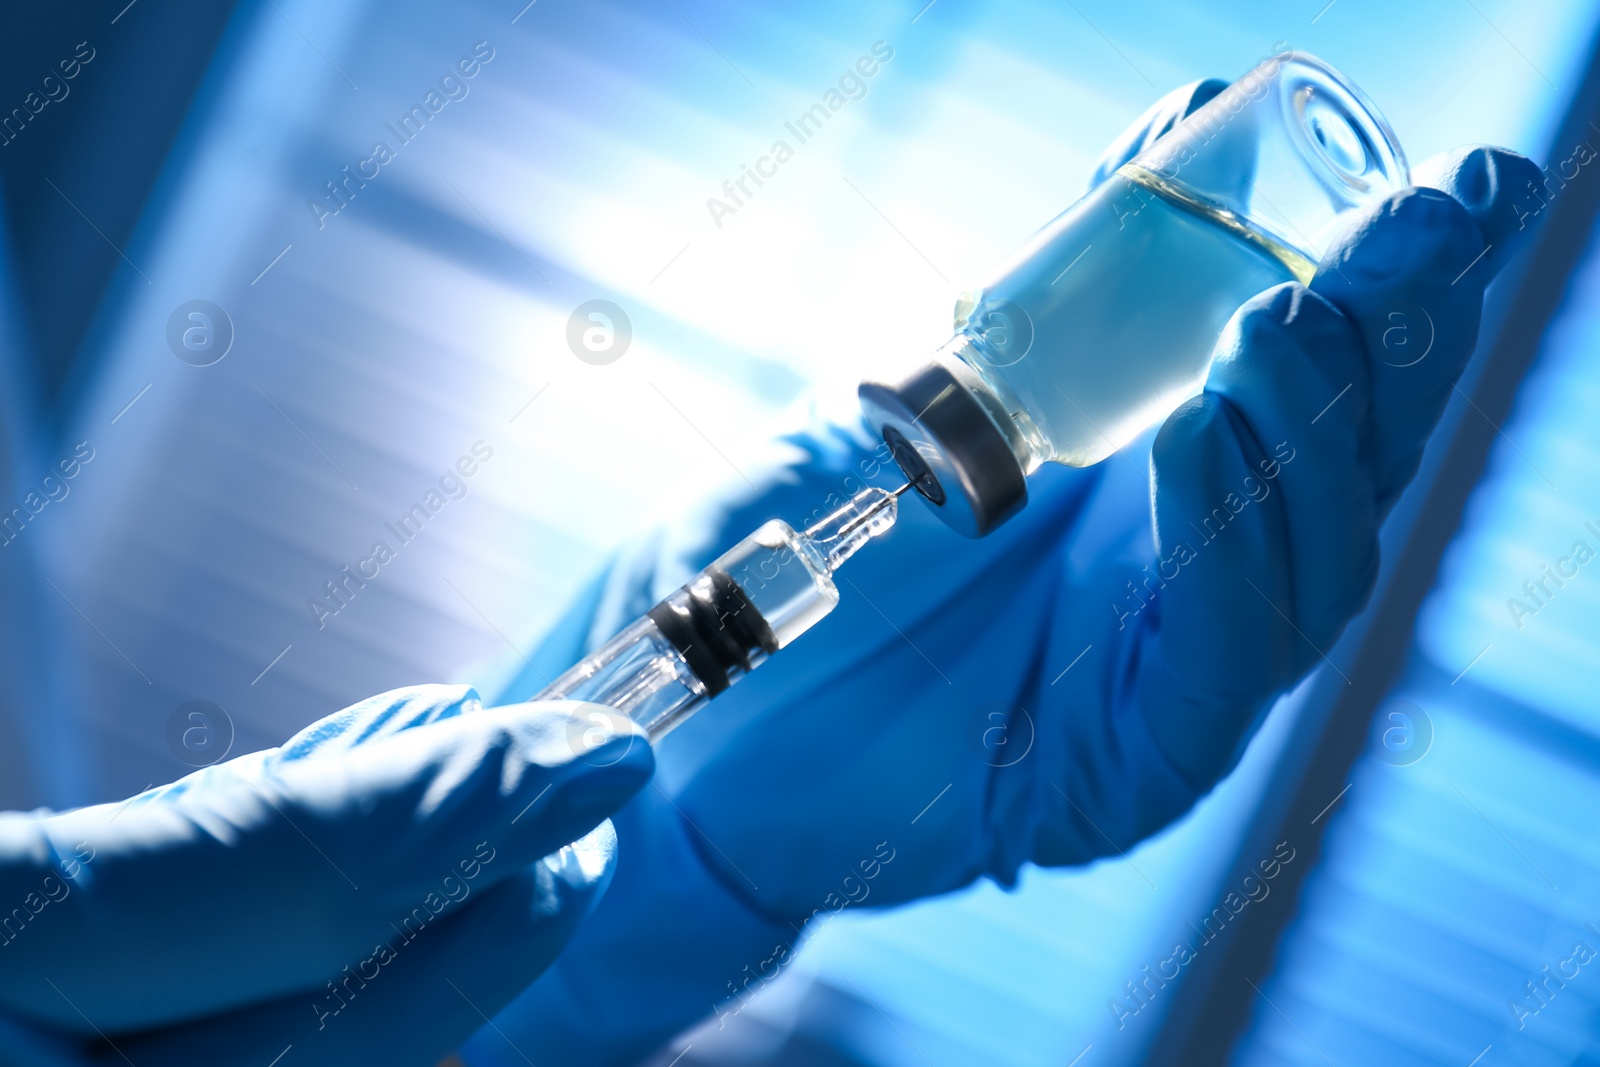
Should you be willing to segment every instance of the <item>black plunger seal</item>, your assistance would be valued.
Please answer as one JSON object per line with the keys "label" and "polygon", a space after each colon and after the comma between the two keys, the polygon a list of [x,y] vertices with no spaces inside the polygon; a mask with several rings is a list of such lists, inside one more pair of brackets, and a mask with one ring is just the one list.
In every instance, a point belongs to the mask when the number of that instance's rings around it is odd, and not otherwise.
{"label": "black plunger seal", "polygon": [[768,624],[730,575],[714,566],[649,610],[648,616],[684,658],[690,668],[705,686],[708,698],[724,692],[733,682],[730,672],[749,673],[756,664],[753,656],[778,652],[778,643]]}

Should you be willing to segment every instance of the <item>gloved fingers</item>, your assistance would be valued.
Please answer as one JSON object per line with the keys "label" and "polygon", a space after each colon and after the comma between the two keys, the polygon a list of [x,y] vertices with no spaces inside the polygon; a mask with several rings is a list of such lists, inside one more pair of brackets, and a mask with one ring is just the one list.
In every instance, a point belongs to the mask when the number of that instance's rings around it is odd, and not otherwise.
{"label": "gloved fingers", "polygon": [[1179,122],[1214,98],[1228,86],[1228,82],[1213,78],[1191,83],[1174,90],[1160,98],[1114,140],[1101,155],[1090,182],[1091,189],[1100,185],[1116,171],[1167,133]]}
{"label": "gloved fingers", "polygon": [[313,755],[331,755],[422,725],[481,710],[481,698],[471,686],[431,684],[405,687],[370,697],[307,726],[271,753],[270,763],[280,763],[307,758]]}
{"label": "gloved fingers", "polygon": [[1263,448],[1228,400],[1209,391],[1184,403],[1162,425],[1151,451],[1157,559],[1133,592],[1149,602],[1136,617],[1153,642],[1140,658],[1139,696],[1153,736],[1166,754],[1195,788],[1206,788],[1221,773],[1263,697],[1261,672],[1254,664],[1286,664],[1299,657],[1302,639],[1285,620],[1293,583],[1283,545],[1287,530],[1276,500],[1253,501],[1248,484],[1262,481],[1276,459],[1270,446]]}
{"label": "gloved fingers", "polygon": [[[200,1067],[234,1063],[264,1065],[281,1060],[305,1067],[341,1067],[357,1063],[433,1067],[532,983],[554,960],[601,897],[613,870],[616,838],[610,822],[604,822],[580,841],[513,874],[452,914],[428,923],[419,918],[379,937],[306,988],[270,1002],[156,1032],[113,1038],[119,1051],[134,1063]],[[105,1067],[123,1061],[115,1055],[106,1056]]]}
{"label": "gloved fingers", "polygon": [[92,1051],[87,1041],[81,1038],[45,1031],[0,1017],[0,1067],[88,1067],[92,1057]]}
{"label": "gloved fingers", "polygon": [[1473,269],[1485,285],[1495,277],[1543,217],[1543,210],[1560,181],[1559,177],[1548,180],[1533,161],[1515,152],[1492,146],[1463,146],[1430,158],[1412,170],[1413,185],[1442,191],[1462,204],[1477,224],[1488,251]]}
{"label": "gloved fingers", "polygon": [[[266,999],[315,983],[395,928],[420,902],[443,913],[589,831],[639,789],[654,768],[651,749],[631,722],[592,705],[548,704],[494,708],[416,726],[352,749],[341,758],[282,763],[262,779],[119,811],[107,806],[32,821],[36,853],[84,856],[68,890],[7,946],[12,966],[0,973],[0,1007],[27,1018],[75,1031],[88,1030],[83,1015],[108,1032],[158,1025]],[[36,872],[23,871],[16,884],[25,888]]]}
{"label": "gloved fingers", "polygon": [[[1376,501],[1366,449],[1371,380],[1362,341],[1353,323],[1323,298],[1296,283],[1285,283],[1248,301],[1225,328],[1205,388],[1226,400],[1253,440],[1255,453],[1270,459],[1234,491],[1258,508],[1262,520],[1277,519],[1280,537],[1268,539],[1268,548],[1287,563],[1290,583],[1278,605],[1312,644],[1330,648],[1347,620],[1363,607],[1378,570]],[[1239,596],[1257,596],[1243,588]]]}
{"label": "gloved fingers", "polygon": [[1485,219],[1504,249],[1516,242],[1504,225],[1517,176],[1533,166],[1524,158],[1502,150],[1475,149],[1448,176],[1454,190],[1475,201],[1471,211],[1451,194],[1423,187],[1397,192],[1362,215],[1334,242],[1309,287],[1332,302],[1355,323],[1365,345],[1372,374],[1371,456],[1380,516],[1384,515],[1418,468],[1425,440],[1439,418],[1476,343],[1484,288],[1495,265],[1477,219]]}
{"label": "gloved fingers", "polygon": [[[1309,287],[1281,286],[1248,303],[1229,325],[1207,382],[1208,396],[1179,410],[1158,435],[1153,455],[1160,578],[1170,571],[1160,608],[1159,654],[1145,662],[1140,684],[1153,732],[1194,785],[1205,786],[1226,770],[1262,702],[1321,658],[1369,594],[1377,569],[1376,526],[1416,470],[1426,441],[1475,345],[1484,286],[1527,224],[1513,200],[1537,172],[1528,161],[1504,150],[1477,148],[1449,154],[1422,173],[1447,189],[1405,189],[1365,213],[1334,244]],[[1193,563],[1170,562],[1190,532],[1198,539]],[[1218,485],[1221,473],[1239,476],[1241,457],[1255,484]],[[1266,672],[1237,670],[1244,657],[1270,665]],[[1203,497],[1231,492],[1220,507]],[[1263,475],[1275,468],[1275,496]]]}

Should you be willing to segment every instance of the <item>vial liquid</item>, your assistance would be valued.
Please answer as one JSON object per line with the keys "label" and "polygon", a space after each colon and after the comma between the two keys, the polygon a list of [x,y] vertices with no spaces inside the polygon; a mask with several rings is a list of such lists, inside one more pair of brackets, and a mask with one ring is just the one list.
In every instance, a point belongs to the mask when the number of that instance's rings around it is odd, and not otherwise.
{"label": "vial liquid", "polygon": [[[1203,387],[1215,341],[1233,312],[1253,295],[1289,279],[1308,283],[1316,266],[1308,258],[1239,219],[1220,216],[1214,207],[1189,200],[1144,168],[1127,165],[1034,237],[1018,254],[1014,266],[958,304],[956,327],[963,342],[951,352],[1002,398],[1020,433],[1031,436],[1029,464],[1048,460],[1084,467],[1107,457]],[[1034,345],[1049,346],[1037,359],[1016,351],[1014,331],[1032,326]],[[1032,323],[1020,324],[1005,309],[1025,309]],[[1050,329],[1058,318],[1069,320],[1065,329]]]}
{"label": "vial liquid", "polygon": [[1047,225],[959,299],[954,337],[918,370],[897,383],[866,382],[860,391],[864,411],[916,488],[947,524],[971,537],[986,534],[1026,504],[1026,476],[1046,461],[1084,467],[1104,459],[1203,388],[1218,337],[1239,306],[1265,289],[1290,280],[1310,283],[1317,261],[1351,214],[1404,187],[1408,180],[1403,154],[1384,121],[1353,85],[1319,59],[1292,52],[1265,61],[1175,127]]}

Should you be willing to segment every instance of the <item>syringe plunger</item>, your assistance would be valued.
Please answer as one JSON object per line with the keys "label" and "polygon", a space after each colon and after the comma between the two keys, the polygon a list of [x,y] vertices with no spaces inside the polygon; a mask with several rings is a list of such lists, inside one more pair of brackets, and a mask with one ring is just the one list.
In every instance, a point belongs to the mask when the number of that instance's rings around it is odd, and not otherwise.
{"label": "syringe plunger", "polygon": [[653,742],[827,615],[840,601],[832,573],[870,540],[893,527],[902,488],[892,492],[871,486],[802,532],[780,520],[769,521],[538,694],[534,700],[579,700],[608,706],[635,721]]}

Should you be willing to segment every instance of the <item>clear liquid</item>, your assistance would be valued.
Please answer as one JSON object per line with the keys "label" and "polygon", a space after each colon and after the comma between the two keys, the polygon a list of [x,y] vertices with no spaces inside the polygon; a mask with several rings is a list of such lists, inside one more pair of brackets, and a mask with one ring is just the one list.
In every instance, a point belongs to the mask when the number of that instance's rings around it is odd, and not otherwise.
{"label": "clear liquid", "polygon": [[1257,293],[1287,280],[1309,281],[1315,264],[1231,214],[1197,200],[1142,168],[1127,166],[1042,229],[999,268],[990,283],[962,297],[957,306],[957,328],[966,343],[959,354],[998,396],[1037,455],[1033,458],[1083,467],[1101,461],[1203,388],[1217,338],[1237,307]]}

